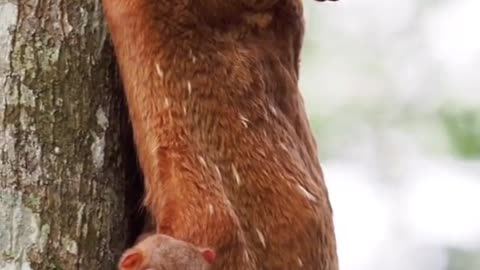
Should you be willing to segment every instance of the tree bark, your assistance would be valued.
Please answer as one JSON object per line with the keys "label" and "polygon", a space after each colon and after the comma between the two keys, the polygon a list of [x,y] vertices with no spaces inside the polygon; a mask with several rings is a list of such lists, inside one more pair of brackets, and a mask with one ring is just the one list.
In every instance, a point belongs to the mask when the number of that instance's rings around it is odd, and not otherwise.
{"label": "tree bark", "polygon": [[122,158],[120,117],[118,112],[122,111],[121,92],[115,89],[116,77],[113,58],[102,16],[102,11],[99,0],[0,0],[0,270],[59,269],[114,269],[116,259],[124,247],[127,234],[124,167],[126,160]]}

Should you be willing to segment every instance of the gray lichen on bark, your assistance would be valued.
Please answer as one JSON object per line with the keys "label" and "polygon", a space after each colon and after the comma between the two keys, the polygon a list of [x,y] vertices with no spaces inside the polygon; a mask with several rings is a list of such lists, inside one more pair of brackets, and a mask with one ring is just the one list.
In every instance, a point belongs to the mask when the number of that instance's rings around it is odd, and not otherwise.
{"label": "gray lichen on bark", "polygon": [[98,0],[17,0],[0,0],[0,270],[27,269],[113,269],[115,259],[123,247],[125,235],[123,162],[119,153],[119,127],[118,123],[119,93],[112,89],[113,81],[111,49],[108,45],[106,30],[103,23],[100,4]]}

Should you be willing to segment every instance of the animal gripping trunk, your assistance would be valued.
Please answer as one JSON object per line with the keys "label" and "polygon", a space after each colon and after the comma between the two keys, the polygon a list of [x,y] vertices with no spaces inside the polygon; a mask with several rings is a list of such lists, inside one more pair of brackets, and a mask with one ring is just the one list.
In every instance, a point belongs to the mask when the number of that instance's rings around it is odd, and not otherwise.
{"label": "animal gripping trunk", "polygon": [[[175,40],[164,35],[169,27],[175,28],[175,22],[171,25],[159,18],[165,14],[154,5],[160,5],[162,1],[132,0],[103,0],[104,11],[110,31],[122,77],[139,160],[145,179],[145,206],[150,213],[158,233],[163,233],[198,246],[207,246],[213,248],[219,256],[213,269],[236,270],[244,270],[255,269],[253,260],[248,252],[244,235],[239,220],[224,193],[222,185],[210,163],[201,156],[199,151],[192,147],[181,120],[173,120],[173,116],[183,113],[176,100],[170,100],[168,96],[178,92],[174,85],[177,81],[168,82],[158,64],[164,62],[166,57],[162,46]],[[171,4],[173,10],[178,7]],[[181,8],[177,12],[184,12]]]}
{"label": "animal gripping trunk", "polygon": [[[156,174],[156,177],[147,179],[146,205],[150,210],[157,225],[157,232],[167,234],[181,240],[188,241],[196,245],[213,247],[220,256],[214,265],[220,269],[248,269],[253,263],[244,255],[247,251],[244,235],[239,221],[224,193],[221,181],[214,173],[214,168],[198,154],[185,149],[161,148],[157,150],[158,164],[151,166],[159,169],[152,172],[146,172],[150,175]],[[237,256],[226,256],[226,254],[234,254]]]}
{"label": "animal gripping trunk", "polygon": [[298,58],[303,30],[302,0],[103,0],[105,12],[122,76],[140,164],[145,177],[145,204],[151,215],[158,231],[195,245],[213,248],[219,254],[213,270],[285,269],[338,270],[332,215],[315,145],[298,90]]}

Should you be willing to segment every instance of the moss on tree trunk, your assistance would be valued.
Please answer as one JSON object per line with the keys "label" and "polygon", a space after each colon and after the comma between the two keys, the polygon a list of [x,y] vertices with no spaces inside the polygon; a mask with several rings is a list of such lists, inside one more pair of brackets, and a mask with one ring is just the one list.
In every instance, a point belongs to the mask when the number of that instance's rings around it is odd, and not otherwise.
{"label": "moss on tree trunk", "polygon": [[115,87],[114,61],[103,21],[100,3],[96,0],[0,0],[0,269],[83,269],[114,269],[115,261],[124,246],[127,227],[125,216],[125,161],[122,157],[120,130],[121,93]]}

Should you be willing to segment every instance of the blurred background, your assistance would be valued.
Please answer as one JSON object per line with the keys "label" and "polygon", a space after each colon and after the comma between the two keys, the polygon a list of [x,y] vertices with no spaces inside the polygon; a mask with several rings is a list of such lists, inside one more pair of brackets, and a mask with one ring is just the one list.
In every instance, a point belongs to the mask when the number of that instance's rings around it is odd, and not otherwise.
{"label": "blurred background", "polygon": [[480,4],[479,0],[364,0],[327,3],[304,0],[307,25],[300,83],[311,122],[314,129],[334,211],[341,270],[480,270],[480,88]]}

